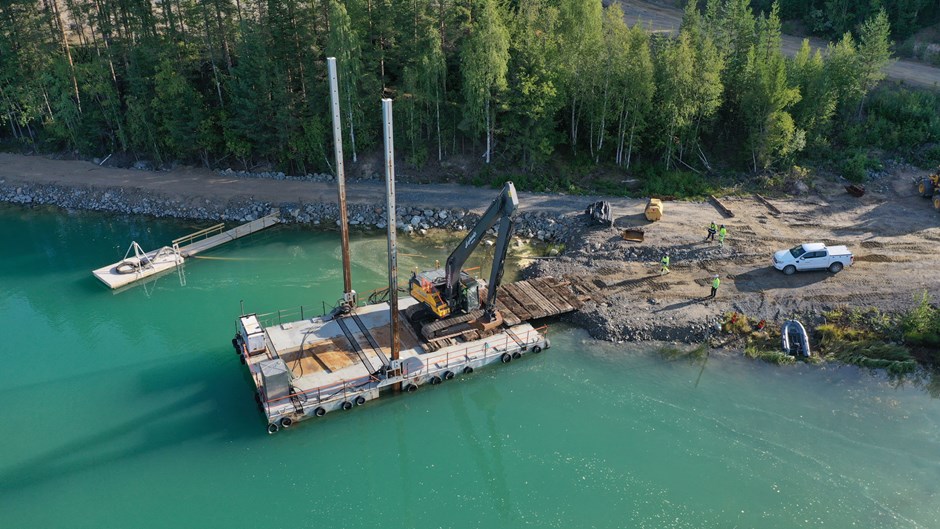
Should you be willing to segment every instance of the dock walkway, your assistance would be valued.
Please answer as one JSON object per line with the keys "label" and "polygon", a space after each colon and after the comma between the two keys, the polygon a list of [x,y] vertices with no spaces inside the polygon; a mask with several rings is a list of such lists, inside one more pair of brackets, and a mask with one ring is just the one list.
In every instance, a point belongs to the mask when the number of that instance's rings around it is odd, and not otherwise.
{"label": "dock walkway", "polygon": [[[280,222],[279,214],[273,214],[255,220],[201,240],[196,240],[199,236],[212,231],[214,227],[174,240],[174,246],[178,246],[180,255],[185,258],[190,257],[220,245],[251,234],[274,225]],[[187,245],[180,245],[180,243],[190,241]]]}
{"label": "dock walkway", "polygon": [[224,224],[218,224],[172,241],[172,246],[166,246],[157,250],[145,253],[136,242],[133,242],[123,260],[94,270],[92,274],[113,290],[178,267],[183,263],[184,259],[272,226],[280,222],[279,214],[275,213],[222,232]]}

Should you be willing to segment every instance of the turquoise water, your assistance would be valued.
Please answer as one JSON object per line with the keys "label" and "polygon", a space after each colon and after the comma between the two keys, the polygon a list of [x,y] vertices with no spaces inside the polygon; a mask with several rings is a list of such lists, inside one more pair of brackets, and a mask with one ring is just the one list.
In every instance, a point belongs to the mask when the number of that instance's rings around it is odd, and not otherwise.
{"label": "turquoise water", "polygon": [[[270,436],[254,404],[250,384],[230,346],[240,299],[251,312],[304,305],[316,310],[341,291],[337,236],[281,226],[225,246],[152,283],[114,294],[92,277],[89,271],[120,258],[132,238],[150,249],[201,225],[147,219],[0,207],[0,314],[3,318],[0,379],[0,528],[292,527],[549,527],[755,527],[940,527],[940,403],[914,382],[898,384],[854,368],[778,367],[713,354],[705,364],[666,360],[634,346],[596,343],[580,331],[556,325],[551,332],[554,347],[547,353],[403,396],[387,398]],[[381,285],[385,276],[384,239],[357,235],[352,245],[355,285],[362,292]],[[402,270],[446,257],[446,250],[402,241]]]}

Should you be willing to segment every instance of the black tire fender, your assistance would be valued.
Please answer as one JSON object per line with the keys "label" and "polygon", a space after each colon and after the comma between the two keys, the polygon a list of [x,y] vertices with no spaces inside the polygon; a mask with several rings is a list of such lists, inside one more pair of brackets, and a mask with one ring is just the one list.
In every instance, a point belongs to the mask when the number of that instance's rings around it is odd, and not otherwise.
{"label": "black tire fender", "polygon": [[358,407],[358,405],[362,405],[366,402],[366,398],[362,395],[360,395],[355,398],[355,403]]}
{"label": "black tire fender", "polygon": [[454,378],[456,374],[452,371],[448,370],[443,374],[443,378],[446,380],[450,380]]}
{"label": "black tire fender", "polygon": [[473,373],[474,369],[470,366],[466,366],[463,370],[464,375],[465,374],[468,374]]}
{"label": "black tire fender", "polygon": [[317,417],[321,417],[325,415],[327,413],[326,412],[325,408],[321,407],[317,407],[314,411],[314,415]]}
{"label": "black tire fender", "polygon": [[415,384],[409,383],[404,388],[405,392],[411,393],[417,390],[418,388]]}
{"label": "black tire fender", "polygon": [[293,424],[293,420],[289,417],[284,417],[279,421],[280,425],[281,428],[286,429],[290,428]]}
{"label": "black tire fender", "polygon": [[507,363],[511,362],[513,358],[512,357],[509,353],[503,353],[501,356],[501,362],[503,363]]}
{"label": "black tire fender", "polygon": [[442,381],[441,377],[436,375],[430,379],[430,383],[433,385],[436,385],[441,383]]}
{"label": "black tire fender", "polygon": [[542,348],[538,345],[536,345],[532,347],[532,352],[536,354],[540,353],[542,350]]}
{"label": "black tire fender", "polygon": [[513,353],[512,356],[514,359],[518,359],[522,356],[521,352],[517,351]]}
{"label": "black tire fender", "polygon": [[348,410],[352,408],[353,407],[353,403],[349,401],[345,401],[341,404],[341,408],[344,410]]}
{"label": "black tire fender", "polygon": [[268,434],[272,434],[272,435],[278,432],[279,428],[278,424],[274,423],[270,423],[267,427],[267,430]]}

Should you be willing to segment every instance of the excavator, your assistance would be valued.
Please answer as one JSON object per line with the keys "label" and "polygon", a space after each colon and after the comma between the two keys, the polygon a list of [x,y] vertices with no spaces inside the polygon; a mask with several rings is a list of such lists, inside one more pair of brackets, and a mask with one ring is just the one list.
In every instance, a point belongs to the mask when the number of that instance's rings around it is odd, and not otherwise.
{"label": "excavator", "polygon": [[940,167],[938,171],[928,176],[922,178],[918,183],[918,191],[921,196],[927,198],[931,198],[934,206],[936,210],[940,211]]}
{"label": "excavator", "polygon": [[[463,334],[473,330],[484,334],[500,326],[504,320],[495,306],[497,290],[502,277],[513,226],[512,215],[518,207],[518,199],[513,182],[506,182],[499,195],[448,258],[443,268],[413,273],[409,281],[409,290],[412,297],[420,303],[409,308],[406,312],[408,319],[419,326],[421,334],[430,342]],[[480,243],[487,231],[498,224],[498,233],[489,282],[478,281],[462,270],[464,264]],[[486,289],[485,299],[481,299],[482,288]]]}

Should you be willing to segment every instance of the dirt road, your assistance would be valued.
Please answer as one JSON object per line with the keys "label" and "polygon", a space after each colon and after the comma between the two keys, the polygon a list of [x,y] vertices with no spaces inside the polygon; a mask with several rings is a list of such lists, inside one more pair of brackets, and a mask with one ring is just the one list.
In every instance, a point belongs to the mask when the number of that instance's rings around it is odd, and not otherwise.
{"label": "dirt road", "polygon": [[[925,174],[915,169],[899,168],[869,185],[869,193],[860,199],[853,198],[837,183],[820,183],[811,195],[770,199],[781,213],[775,214],[753,197],[730,197],[723,200],[737,216],[725,219],[711,203],[666,202],[664,220],[649,224],[642,215],[645,200],[611,197],[616,227],[590,227],[582,211],[595,197],[520,192],[520,210],[524,213],[543,212],[567,224],[566,249],[562,257],[535,261],[532,273],[590,277],[608,296],[576,317],[597,337],[609,339],[659,339],[695,341],[703,336],[706,326],[723,313],[733,310],[772,321],[843,305],[897,310],[907,308],[925,291],[940,301],[940,214],[916,194],[911,178]],[[224,177],[202,169],[151,172],[99,167],[87,162],[0,154],[0,183],[7,185],[55,183],[66,188],[121,188],[126,192],[196,203],[220,203],[250,197],[276,205],[336,201],[336,190],[333,184]],[[811,272],[785,276],[771,267],[772,252],[806,242],[845,244],[855,253],[855,265],[837,274]],[[399,184],[397,199],[402,207],[461,208],[481,213],[493,197],[492,190],[455,185]],[[384,204],[384,184],[376,181],[350,182],[347,192],[351,203]],[[723,248],[703,241],[706,226],[712,221],[726,224],[730,237]],[[639,225],[647,232],[644,243],[631,243],[620,239],[620,229]],[[658,261],[665,251],[672,257],[672,273],[660,278]],[[722,283],[716,300],[705,300],[713,274],[721,276]]]}
{"label": "dirt road", "polygon": [[[100,167],[90,162],[69,160],[55,160],[40,156],[28,156],[0,153],[0,178],[14,184],[19,182],[46,184],[85,185],[102,188],[118,187],[162,195],[182,201],[223,203],[240,198],[248,198],[273,204],[336,202],[337,186],[333,183],[246,178],[223,176],[207,169],[183,167],[167,172]],[[452,184],[418,184],[396,183],[397,202],[404,207],[466,209],[481,214],[494,198],[494,191]],[[598,197],[520,192],[521,212],[563,212],[580,211]],[[384,180],[347,181],[347,196],[350,203],[365,204],[385,204],[385,187]],[[625,199],[614,199],[617,204],[626,207],[629,201]]]}
{"label": "dirt road", "polygon": [[[623,8],[627,22],[631,24],[639,23],[657,33],[676,34],[681,23],[682,11],[676,8],[638,0],[618,0]],[[902,81],[911,85],[923,88],[938,88],[940,84],[940,69],[923,63],[907,60],[897,60],[888,65],[886,69],[887,78]],[[803,37],[784,35],[782,46],[784,53],[789,56],[794,56],[801,48]],[[825,50],[828,42],[817,38],[811,38],[810,43],[814,49],[819,48]]]}

